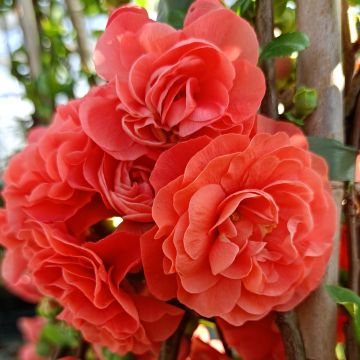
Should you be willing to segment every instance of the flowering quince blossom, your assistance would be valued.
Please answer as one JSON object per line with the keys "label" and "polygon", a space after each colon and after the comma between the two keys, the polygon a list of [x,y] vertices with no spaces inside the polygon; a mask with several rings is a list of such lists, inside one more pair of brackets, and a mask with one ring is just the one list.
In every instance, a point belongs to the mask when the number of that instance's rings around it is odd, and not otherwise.
{"label": "flowering quince blossom", "polygon": [[[168,25],[150,20],[145,10],[134,6],[125,6],[114,11],[110,17],[105,31],[99,40],[94,55],[94,60],[98,74],[107,80],[116,82],[116,93],[120,102],[118,108],[120,112],[119,118],[96,125],[90,123],[86,125],[87,134],[101,146],[106,146],[116,153],[119,142],[132,143],[131,148],[118,154],[123,159],[129,159],[146,154],[153,156],[162,149],[190,137],[194,137],[204,133],[215,135],[233,128],[242,133],[249,134],[253,128],[255,114],[258,109],[265,90],[265,85],[262,72],[256,65],[258,57],[258,44],[255,33],[249,24],[230,10],[225,9],[218,0],[196,0],[190,8],[183,29],[177,30]],[[96,131],[101,127],[105,126],[107,130]]]}
{"label": "flowering quince blossom", "polygon": [[[104,114],[116,116],[117,98],[112,97],[111,84],[94,89],[84,98],[60,107],[53,123],[46,129],[40,129],[30,135],[29,144],[23,151],[12,158],[4,175],[5,187],[3,194],[7,209],[0,212],[0,241],[7,249],[2,266],[5,282],[19,294],[32,301],[38,301],[40,294],[55,298],[64,308],[60,317],[80,330],[87,341],[104,345],[115,352],[122,353],[129,351],[141,353],[158,351],[160,343],[172,334],[181,319],[183,311],[156,299],[148,293],[146,286],[135,275],[141,268],[139,236],[151,217],[153,190],[148,180],[155,161],[145,156],[129,161],[119,160],[91,140],[82,129],[82,118],[89,103],[98,102],[99,107],[93,109],[92,118],[102,119]],[[94,233],[91,226],[114,215],[123,217],[125,226],[130,232],[116,232],[110,235]],[[131,221],[139,221],[130,227]]]}
{"label": "flowering quince blossom", "polygon": [[[153,191],[147,181],[154,164],[153,160],[144,156],[134,161],[119,161],[106,147],[101,148],[86,135],[82,126],[88,107],[92,105],[91,120],[101,124],[104,118],[117,117],[116,107],[119,101],[113,97],[112,84],[92,89],[85,97],[60,107],[51,126],[34,140],[25,150],[12,158],[4,177],[6,186],[3,193],[7,206],[9,222],[14,225],[21,223],[21,217],[27,216],[46,223],[64,221],[75,223],[78,230],[80,222],[94,219],[98,214],[101,218],[108,208],[127,219],[146,222],[151,220],[151,208],[153,197]],[[87,217],[82,216],[86,209]]]}
{"label": "flowering quince blossom", "polygon": [[233,325],[239,326],[250,320],[260,319],[273,310],[285,311],[293,308],[319,284],[331,252],[333,235],[335,230],[335,207],[331,197],[325,161],[308,151],[296,145],[295,137],[282,132],[273,134],[260,133],[251,138],[233,133],[219,136],[212,140],[206,137],[189,140],[163,152],[157,162],[150,178],[156,192],[153,208],[153,215],[156,225],[142,237],[141,242],[143,262],[147,283],[151,292],[160,299],[167,300],[176,297],[182,303],[206,317],[218,316]]}
{"label": "flowering quince blossom", "polygon": [[80,330],[85,339],[90,342],[107,346],[111,351],[123,354],[129,351],[136,353],[143,353],[150,350],[156,353],[161,342],[165,340],[175,330],[178,325],[183,313],[180,309],[153,298],[148,292],[145,284],[137,275],[140,265],[140,259],[139,236],[131,233],[117,231],[96,242],[82,242],[66,233],[63,228],[41,223],[30,223],[28,227],[23,229],[19,236],[28,243],[27,254],[30,259],[29,266],[32,272],[34,281],[41,292],[56,299],[65,308],[58,317]]}
{"label": "flowering quince blossom", "polygon": [[[335,225],[335,208],[331,197],[325,161],[308,151],[305,137],[297,127],[256,115],[265,90],[264,76],[257,65],[258,47],[255,33],[247,22],[226,8],[217,0],[197,0],[191,5],[182,30],[150,20],[145,10],[135,6],[123,6],[113,12],[95,50],[94,58],[97,71],[108,83],[94,88],[84,97],[59,108],[51,125],[30,132],[28,146],[12,158],[4,175],[4,197],[6,208],[0,210],[0,242],[6,249],[2,265],[2,275],[7,286],[26,299],[35,302],[45,295],[53,298],[63,307],[58,317],[79,330],[86,341],[91,343],[100,359],[103,346],[117,354],[136,353],[139,359],[153,359],[166,339],[176,330],[185,312],[167,301],[174,299],[204,317],[215,317],[227,340],[245,359],[283,359],[283,351],[271,312],[291,310],[319,285],[330,255]],[[195,336],[185,355],[186,359],[227,359],[226,355]],[[268,334],[263,349],[253,349],[254,333]],[[114,215],[124,221],[119,228],[105,226]]]}

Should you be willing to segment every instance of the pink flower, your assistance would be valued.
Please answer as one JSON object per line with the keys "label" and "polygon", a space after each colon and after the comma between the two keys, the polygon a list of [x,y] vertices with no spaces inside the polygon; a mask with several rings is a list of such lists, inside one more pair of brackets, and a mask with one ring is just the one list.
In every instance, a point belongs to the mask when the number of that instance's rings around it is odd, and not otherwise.
{"label": "pink flower", "polygon": [[156,225],[141,238],[141,248],[145,274],[150,291],[157,297],[164,300],[176,297],[182,303],[206,317],[218,316],[231,324],[238,326],[249,320],[261,319],[272,310],[285,311],[294,307],[319,285],[331,252],[333,235],[335,230],[335,209],[329,189],[326,164],[322,159],[296,145],[295,139],[282,132],[274,135],[258,133],[251,141],[246,136],[235,134],[222,135],[212,140],[204,137],[179,144],[164,152],[158,159],[150,180],[156,192],[153,208],[153,215]]}
{"label": "pink flower", "polygon": [[42,360],[45,358],[38,355],[36,351],[36,343],[40,338],[40,334],[42,329],[45,324],[44,318],[38,317],[28,318],[30,317],[23,317],[18,320],[18,327],[22,333],[23,337],[26,342],[26,344],[21,347],[19,351],[18,356],[20,360]]}
{"label": "pink flower", "polygon": [[118,108],[121,113],[120,118],[104,125],[112,131],[96,131],[99,127],[84,124],[90,137],[99,144],[114,144],[133,141],[132,148],[121,153],[122,159],[130,159],[166,147],[190,137],[198,136],[204,133],[219,133],[236,127],[240,133],[249,134],[253,126],[254,118],[263,96],[265,87],[262,73],[256,65],[258,56],[258,45],[255,33],[249,24],[230,10],[224,8],[219,1],[197,0],[191,7],[186,19],[184,28],[178,31],[166,24],[153,22],[149,19],[145,10],[134,6],[125,6],[118,9],[110,16],[105,32],[99,40],[94,55],[94,59],[97,71],[104,79],[116,82],[116,93],[120,101]]}
{"label": "pink flower", "polygon": [[262,319],[255,321],[249,321],[239,327],[235,327],[220,319],[218,324],[222,330],[226,343],[232,348],[245,360],[285,360],[285,356],[284,347],[280,333],[275,321],[275,315],[272,313]]}

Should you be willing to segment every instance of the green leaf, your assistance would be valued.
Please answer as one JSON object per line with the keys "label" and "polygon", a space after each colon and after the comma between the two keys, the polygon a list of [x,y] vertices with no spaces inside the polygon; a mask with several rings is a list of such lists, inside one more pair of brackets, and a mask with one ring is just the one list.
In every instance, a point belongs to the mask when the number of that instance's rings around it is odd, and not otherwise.
{"label": "green leaf", "polygon": [[43,327],[40,338],[40,341],[55,345],[59,347],[65,347],[76,348],[79,344],[79,336],[78,332],[69,326],[61,322],[56,323],[48,323]]}
{"label": "green leaf", "polygon": [[183,26],[183,22],[187,11],[193,0],[160,0],[158,7],[158,15],[157,20],[163,22],[167,23],[171,25],[176,28],[180,28]]}
{"label": "green leaf", "polygon": [[340,181],[354,181],[355,175],[355,163],[358,152],[355,148],[343,145],[342,143],[333,139],[329,139],[310,136],[309,135],[308,139],[311,151],[325,158],[328,164],[329,168],[329,176],[331,180]]}
{"label": "green leaf", "polygon": [[292,32],[290,33],[285,33],[274,39],[270,42],[262,49],[259,60],[260,62],[264,60],[279,57],[290,56],[292,53],[301,51],[305,49],[310,46],[310,41],[307,35],[301,32]]}
{"label": "green leaf", "polygon": [[280,18],[283,14],[286,8],[287,2],[287,0],[274,0],[273,5],[274,13],[274,17],[275,19]]}
{"label": "green leaf", "polygon": [[231,7],[231,9],[239,15],[242,15],[248,10],[252,3],[252,0],[237,0]]}
{"label": "green leaf", "polygon": [[299,126],[304,126],[304,121],[300,118],[297,117],[290,112],[285,112],[287,113],[284,113],[285,118],[290,122],[291,122]]}
{"label": "green leaf", "polygon": [[295,11],[296,10],[291,8],[287,7],[286,8],[282,14],[278,17],[275,16],[274,20],[274,24],[280,29],[282,33],[286,33],[295,32],[296,30],[295,17],[296,19]]}
{"label": "green leaf", "polygon": [[325,288],[330,296],[336,303],[341,305],[345,307],[348,312],[352,317],[355,330],[355,334],[358,342],[360,345],[360,297],[354,292],[349,289],[334,285],[325,285]]}
{"label": "green leaf", "polygon": [[360,0],[347,0],[350,6],[355,6],[360,5]]}

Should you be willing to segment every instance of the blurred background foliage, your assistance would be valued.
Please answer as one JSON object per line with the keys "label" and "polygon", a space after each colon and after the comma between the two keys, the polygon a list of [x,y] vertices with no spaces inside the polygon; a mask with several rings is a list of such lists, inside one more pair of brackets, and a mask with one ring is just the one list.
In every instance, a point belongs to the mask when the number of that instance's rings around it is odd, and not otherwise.
{"label": "blurred background foliage", "polygon": [[[10,155],[17,151],[24,145],[26,129],[36,125],[48,124],[51,120],[57,105],[65,103],[70,99],[82,96],[94,85],[102,82],[96,75],[92,61],[92,54],[97,38],[104,30],[109,12],[115,8],[130,2],[126,0],[0,0],[0,106],[2,110],[0,117],[0,175]],[[134,2],[148,9],[151,17],[156,16],[157,1],[139,0]],[[170,12],[166,6],[163,11],[164,17],[168,16]]]}

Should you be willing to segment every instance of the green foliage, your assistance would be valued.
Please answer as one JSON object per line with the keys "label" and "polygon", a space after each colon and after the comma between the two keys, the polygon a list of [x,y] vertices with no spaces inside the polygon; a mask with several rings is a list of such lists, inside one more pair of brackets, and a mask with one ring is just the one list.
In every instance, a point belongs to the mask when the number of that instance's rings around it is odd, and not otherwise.
{"label": "green foliage", "polygon": [[108,360],[136,360],[136,358],[133,354],[129,353],[126,354],[122,356],[113,353],[106,348],[103,348],[102,353],[105,359]]}
{"label": "green foliage", "polygon": [[274,0],[274,25],[283,33],[294,32],[296,31],[295,12],[295,6],[289,6],[290,2],[286,0]]}
{"label": "green foliage", "polygon": [[311,136],[309,136],[308,139],[311,151],[325,158],[328,164],[329,168],[329,176],[331,180],[340,181],[354,181],[355,173],[355,162],[358,151],[354,148],[344,145],[340,142],[333,139],[320,138]]}
{"label": "green foliage", "polygon": [[[57,101],[60,97],[64,100],[73,98],[76,84],[80,80],[93,84],[96,76],[84,63],[80,69],[75,65],[79,58],[76,39],[77,35],[70,18],[67,8],[61,0],[36,0],[34,4],[38,33],[32,36],[39,36],[40,46],[40,73],[35,76],[30,70],[28,49],[23,45],[16,49],[10,54],[11,60],[11,72],[25,87],[25,97],[32,101],[36,110],[32,118],[36,124],[49,122],[54,112]],[[108,12],[103,6],[101,0],[81,0],[83,7],[81,16],[88,17]],[[2,3],[10,3],[8,9],[3,5],[0,10],[9,11],[12,5],[12,1],[8,0]],[[117,6],[125,2],[118,0],[113,6]]]}
{"label": "green foliage", "polygon": [[360,0],[347,0],[348,4],[351,6],[355,6],[360,5]]}
{"label": "green foliage", "polygon": [[289,56],[293,53],[305,50],[310,44],[310,41],[307,35],[301,32],[293,32],[291,33],[283,33],[278,37],[274,39],[266,45],[264,47],[261,51],[259,60],[260,62],[266,59]]}
{"label": "green foliage", "polygon": [[287,5],[287,0],[274,0],[273,3],[273,8],[274,10],[273,15],[275,19],[277,19],[281,17],[284,13],[286,9]]}
{"label": "green foliage", "polygon": [[353,320],[354,328],[357,341],[360,345],[360,297],[354,292],[349,289],[338,286],[332,285],[324,285],[331,298],[338,304],[344,306],[352,318]]}
{"label": "green foliage", "polygon": [[254,0],[238,0],[232,5],[231,9],[239,15],[251,22],[253,23],[255,18],[256,8],[256,1]]}
{"label": "green foliage", "polygon": [[191,0],[160,0],[158,7],[158,15],[157,20],[163,22],[167,23],[171,25],[176,28],[180,28],[183,26],[183,22],[187,11],[189,7],[193,1]]}
{"label": "green foliage", "polygon": [[61,347],[77,348],[79,345],[80,336],[78,332],[74,329],[63,322],[54,322],[56,323],[48,322],[43,328],[40,336],[40,340],[49,344]]}
{"label": "green foliage", "polygon": [[40,335],[39,339],[36,345],[36,351],[38,355],[43,357],[50,358],[55,358],[56,354],[64,352],[65,353],[70,353],[76,350],[80,345],[81,338],[79,333],[73,328],[69,326],[63,322],[54,320],[45,324],[42,329]]}

